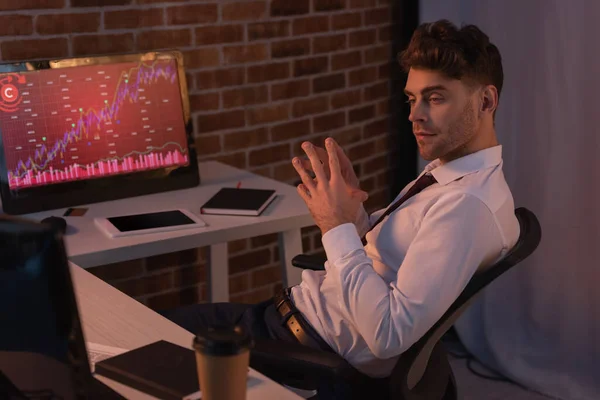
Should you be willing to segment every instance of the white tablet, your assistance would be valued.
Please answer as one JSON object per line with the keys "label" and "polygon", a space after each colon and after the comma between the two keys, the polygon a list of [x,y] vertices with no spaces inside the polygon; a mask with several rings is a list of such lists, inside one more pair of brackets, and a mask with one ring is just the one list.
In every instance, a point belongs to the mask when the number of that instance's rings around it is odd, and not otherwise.
{"label": "white tablet", "polygon": [[177,209],[158,212],[129,215],[94,219],[95,224],[108,236],[112,238],[130,236],[149,233],[154,233],[203,227],[208,225],[200,217],[185,209]]}

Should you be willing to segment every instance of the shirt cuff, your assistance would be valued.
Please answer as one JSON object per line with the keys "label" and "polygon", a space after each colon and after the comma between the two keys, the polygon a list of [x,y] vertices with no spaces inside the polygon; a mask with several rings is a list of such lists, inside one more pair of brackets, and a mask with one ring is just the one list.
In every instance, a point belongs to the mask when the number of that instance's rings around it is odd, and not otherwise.
{"label": "shirt cuff", "polygon": [[339,259],[345,257],[357,249],[364,249],[364,247],[353,223],[345,223],[334,228],[326,232],[322,237],[322,243],[325,250],[328,263],[334,263]]}

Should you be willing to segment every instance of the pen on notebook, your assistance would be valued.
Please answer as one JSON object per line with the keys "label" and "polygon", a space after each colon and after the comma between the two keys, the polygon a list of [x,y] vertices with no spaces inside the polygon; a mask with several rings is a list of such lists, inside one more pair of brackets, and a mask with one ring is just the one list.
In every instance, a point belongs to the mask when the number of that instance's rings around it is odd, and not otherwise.
{"label": "pen on notebook", "polygon": [[236,184],[236,189],[239,189],[241,186],[241,181],[238,181],[237,186]]}

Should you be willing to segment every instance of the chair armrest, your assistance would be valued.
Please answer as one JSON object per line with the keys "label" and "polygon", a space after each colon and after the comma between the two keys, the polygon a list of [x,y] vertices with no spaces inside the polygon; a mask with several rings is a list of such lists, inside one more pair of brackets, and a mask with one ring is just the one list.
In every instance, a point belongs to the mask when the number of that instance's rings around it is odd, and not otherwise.
{"label": "chair armrest", "polygon": [[362,379],[364,376],[337,354],[314,349],[297,343],[266,339],[256,339],[254,347],[251,351],[250,362],[251,367],[279,382],[294,387],[302,389],[316,389],[319,381],[330,381],[340,379]]}
{"label": "chair armrest", "polygon": [[324,265],[326,258],[322,255],[314,255],[300,254],[295,256],[292,260],[292,265],[299,268],[303,269],[316,270],[314,271],[324,270]]}

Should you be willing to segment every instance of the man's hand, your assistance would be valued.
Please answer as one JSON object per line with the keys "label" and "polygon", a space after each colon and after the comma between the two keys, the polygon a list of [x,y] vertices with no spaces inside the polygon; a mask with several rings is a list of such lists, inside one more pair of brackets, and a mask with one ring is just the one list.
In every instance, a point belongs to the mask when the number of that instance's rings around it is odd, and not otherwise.
{"label": "man's hand", "polygon": [[[332,138],[339,161],[341,174],[348,186],[353,189],[360,190],[358,178],[355,173],[351,162],[340,146]],[[328,152],[323,148],[313,145],[313,147],[322,163],[327,178],[330,178],[329,159]],[[314,172],[310,159],[301,159],[302,165],[306,170]]]}
{"label": "man's hand", "polygon": [[[368,194],[361,190],[348,185],[342,175],[337,149],[338,145],[332,138],[327,138],[326,143],[327,164],[322,164],[314,145],[308,142],[303,143],[302,147],[307,155],[316,179],[313,180],[299,158],[293,158],[293,164],[303,183],[297,186],[298,192],[307,205],[317,226],[321,229],[322,235],[339,225],[346,223],[354,223],[361,203],[367,200]],[[328,166],[329,174],[325,172],[325,166]]]}

